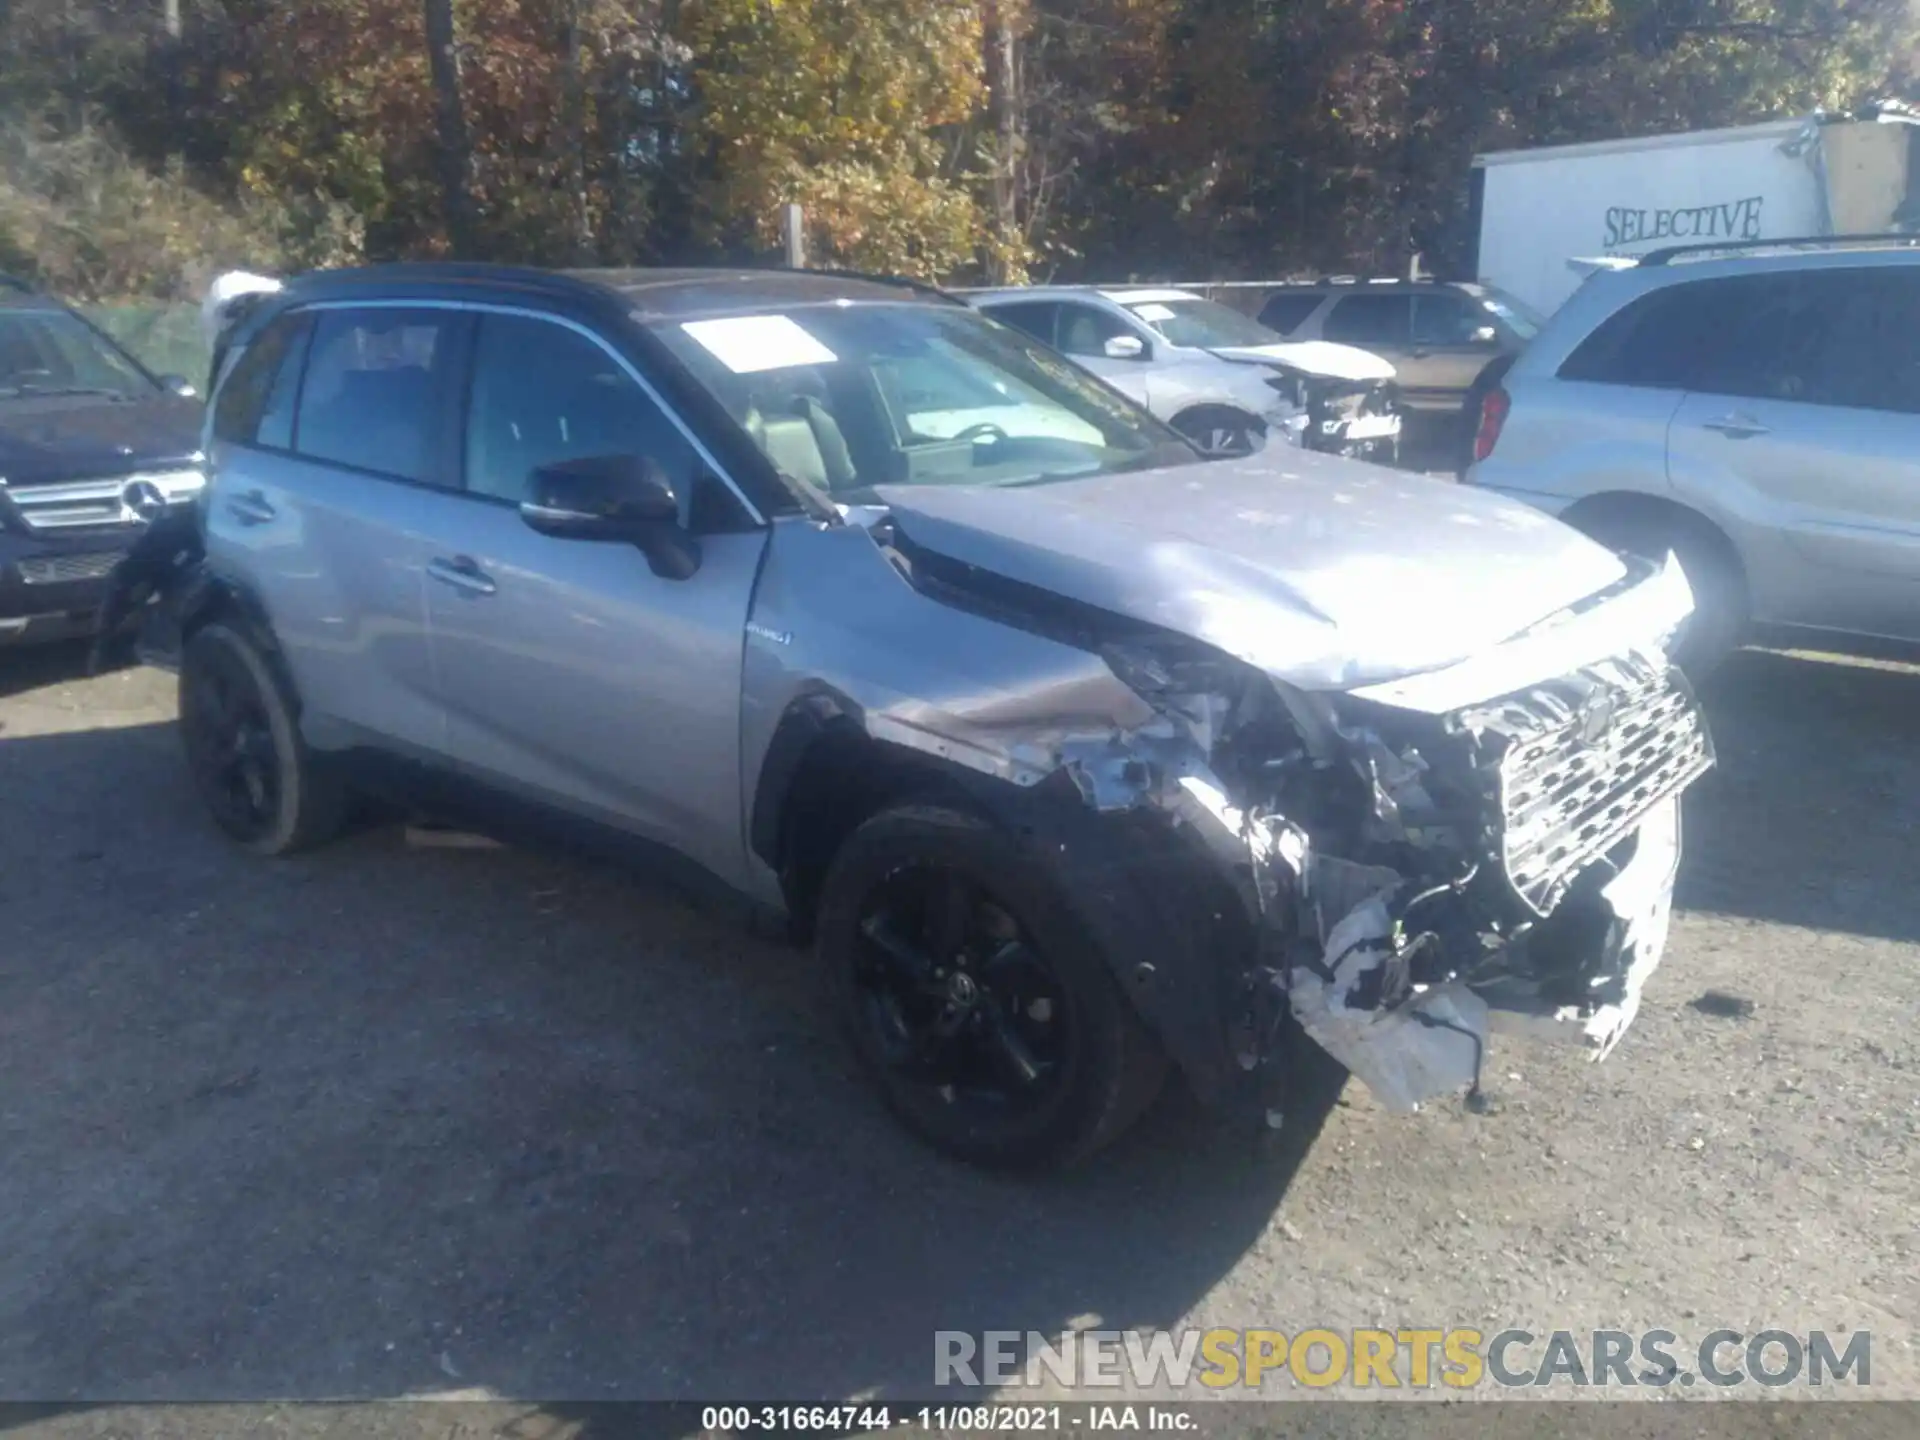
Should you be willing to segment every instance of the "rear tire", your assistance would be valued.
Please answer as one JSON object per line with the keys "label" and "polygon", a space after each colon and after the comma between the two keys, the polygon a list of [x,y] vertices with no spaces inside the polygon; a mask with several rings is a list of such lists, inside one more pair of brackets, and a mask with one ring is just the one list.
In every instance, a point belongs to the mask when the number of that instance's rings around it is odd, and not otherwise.
{"label": "rear tire", "polygon": [[858,1059],[894,1115],[928,1143],[955,1157],[986,1167],[1030,1170],[1067,1165],[1090,1156],[1125,1131],[1157,1095],[1167,1070],[1163,1054],[1115,983],[1086,928],[1060,893],[1042,858],[979,818],[937,806],[913,805],[883,811],[863,823],[841,848],[825,881],[816,941],[835,1003]]}
{"label": "rear tire", "polygon": [[290,689],[258,646],[235,627],[217,621],[195,632],[184,647],[180,673],[180,722],[190,773],[216,824],[235,842],[261,855],[284,855],[322,843],[339,832],[348,811],[344,788],[319,764],[300,738]]}
{"label": "rear tire", "polygon": [[1671,658],[1692,681],[1704,680],[1744,643],[1749,627],[1749,601],[1744,572],[1728,541],[1704,522],[1692,521],[1677,513],[1671,516],[1605,512],[1591,517],[1573,517],[1573,523],[1586,534],[1612,548],[1660,562],[1670,552],[1677,558],[1694,596],[1694,613],[1682,624]]}

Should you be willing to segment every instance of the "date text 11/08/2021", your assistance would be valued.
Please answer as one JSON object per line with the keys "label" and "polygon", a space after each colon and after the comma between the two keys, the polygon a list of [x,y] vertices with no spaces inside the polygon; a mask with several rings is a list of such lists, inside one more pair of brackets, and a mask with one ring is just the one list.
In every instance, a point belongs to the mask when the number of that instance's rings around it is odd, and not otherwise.
{"label": "date text 11/08/2021", "polygon": [[712,1433],[867,1432],[907,1426],[932,1431],[992,1432],[1086,1430],[1133,1430],[1185,1432],[1200,1428],[1193,1412],[1178,1405],[1121,1403],[1068,1406],[971,1404],[918,1406],[838,1405],[709,1406],[702,1409],[701,1430]]}

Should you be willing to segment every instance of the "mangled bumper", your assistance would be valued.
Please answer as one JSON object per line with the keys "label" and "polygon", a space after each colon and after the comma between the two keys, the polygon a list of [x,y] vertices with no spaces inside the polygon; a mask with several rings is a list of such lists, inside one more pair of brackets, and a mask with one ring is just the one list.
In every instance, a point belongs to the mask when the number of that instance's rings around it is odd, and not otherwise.
{"label": "mangled bumper", "polygon": [[1373,981],[1374,971],[1394,965],[1396,946],[1388,905],[1377,894],[1345,913],[1329,932],[1324,951],[1331,976],[1311,965],[1295,968],[1288,991],[1292,1010],[1305,1032],[1357,1076],[1393,1112],[1411,1112],[1423,1101],[1479,1085],[1490,1030],[1583,1046],[1596,1061],[1610,1053],[1637,1015],[1644,988],[1664,955],[1680,851],[1680,800],[1676,792],[1661,799],[1640,819],[1629,840],[1631,856],[1592,899],[1609,923],[1594,928],[1593,952],[1584,967],[1605,981],[1604,991],[1588,999],[1554,999],[1526,977],[1503,977],[1481,984],[1463,975],[1411,990],[1399,1005],[1372,1007],[1350,1003],[1348,998],[1392,983]]}

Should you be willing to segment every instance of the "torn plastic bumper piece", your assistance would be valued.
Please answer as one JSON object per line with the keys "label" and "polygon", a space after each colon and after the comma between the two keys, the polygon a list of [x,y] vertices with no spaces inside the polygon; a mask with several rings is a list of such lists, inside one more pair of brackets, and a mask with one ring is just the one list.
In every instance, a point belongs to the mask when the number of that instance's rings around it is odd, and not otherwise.
{"label": "torn plastic bumper piece", "polygon": [[[1638,825],[1632,858],[1597,893],[1613,921],[1602,932],[1610,952],[1587,967],[1606,979],[1605,998],[1583,1003],[1552,1003],[1530,986],[1509,980],[1476,985],[1468,974],[1427,986],[1409,984],[1389,901],[1401,880],[1390,871],[1371,871],[1376,888],[1325,926],[1324,960],[1296,965],[1290,975],[1291,1008],[1307,1034],[1365,1082],[1389,1111],[1406,1112],[1440,1095],[1478,1088],[1490,1029],[1584,1045],[1597,1060],[1611,1051],[1636,1016],[1645,985],[1662,958],[1669,925],[1680,838],[1678,794],[1656,803]],[[1307,873],[1316,880],[1327,874],[1326,862],[1314,862]]]}

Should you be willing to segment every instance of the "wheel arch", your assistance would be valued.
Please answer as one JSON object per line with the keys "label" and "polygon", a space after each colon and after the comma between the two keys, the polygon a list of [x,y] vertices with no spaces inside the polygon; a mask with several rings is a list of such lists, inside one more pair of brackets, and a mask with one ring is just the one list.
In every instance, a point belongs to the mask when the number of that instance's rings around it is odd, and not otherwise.
{"label": "wheel arch", "polygon": [[1670,498],[1641,491],[1619,490],[1584,497],[1559,513],[1562,520],[1605,544],[1609,534],[1617,536],[1632,528],[1677,530],[1714,549],[1730,564],[1744,587],[1748,582],[1746,566],[1740,552],[1723,527],[1696,508]]}
{"label": "wheel arch", "polygon": [[860,824],[883,809],[907,803],[932,803],[979,815],[1058,867],[1060,881],[1129,1000],[1200,1096],[1218,1099],[1230,1090],[1236,1070],[1229,1039],[1229,1014],[1255,952],[1255,938],[1228,882],[1190,831],[1151,811],[1097,812],[1062,771],[1028,787],[870,736],[854,701],[824,690],[794,700],[782,715],[753,788],[748,827],[749,848],[779,875],[794,939],[811,939],[820,893],[837,850]]}
{"label": "wheel arch", "polygon": [[995,782],[934,757],[871,737],[855,701],[824,689],[794,699],[783,712],[765,752],[751,796],[746,833],[750,850],[777,874],[797,938],[810,935],[821,887],[835,853],[855,828],[883,808],[913,800],[933,800],[985,814],[990,810],[977,799],[980,785]]}
{"label": "wheel arch", "polygon": [[1207,399],[1185,405],[1174,413],[1167,423],[1178,430],[1184,422],[1190,423],[1197,417],[1205,415],[1215,415],[1247,424],[1263,433],[1269,428],[1262,418],[1241,406],[1228,401]]}

